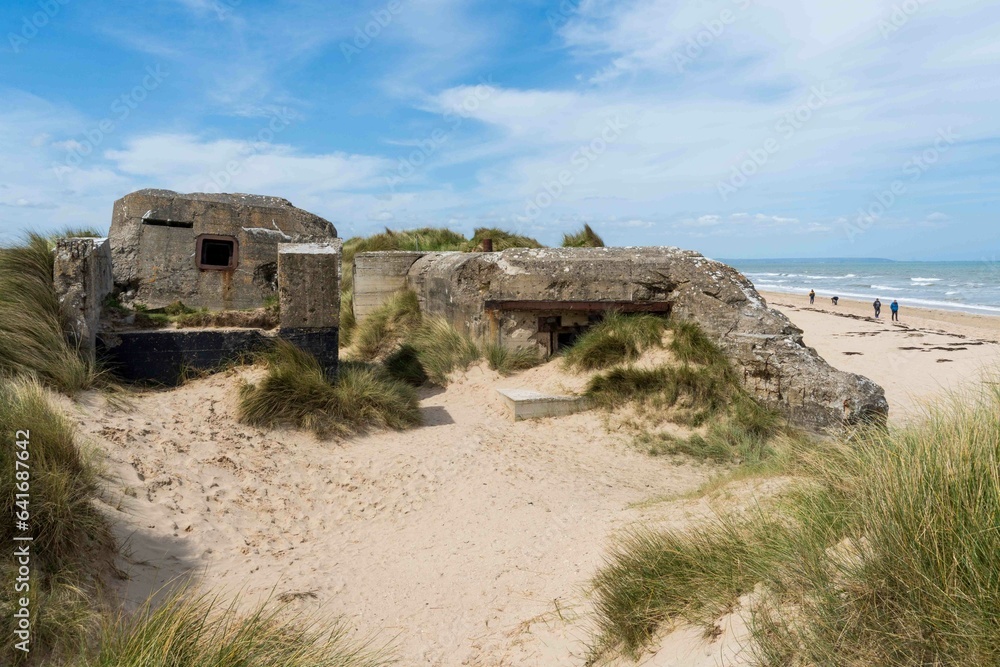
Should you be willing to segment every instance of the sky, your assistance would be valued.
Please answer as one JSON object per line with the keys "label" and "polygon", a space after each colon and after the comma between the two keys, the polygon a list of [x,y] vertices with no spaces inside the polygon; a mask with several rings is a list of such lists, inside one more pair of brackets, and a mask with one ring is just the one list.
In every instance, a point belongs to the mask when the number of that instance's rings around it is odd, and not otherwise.
{"label": "sky", "polygon": [[1000,4],[993,0],[712,0],[685,2],[662,0],[378,0],[374,2],[317,0],[4,0],[0,9],[0,242],[12,242],[26,232],[88,227],[106,231],[115,199],[147,186],[185,192],[244,192],[279,196],[332,221],[343,238],[393,228],[447,226],[468,233],[477,226],[499,226],[558,245],[562,234],[589,223],[612,245],[675,245],[718,257],[882,257],[894,259],[1000,260],[1000,168]]}

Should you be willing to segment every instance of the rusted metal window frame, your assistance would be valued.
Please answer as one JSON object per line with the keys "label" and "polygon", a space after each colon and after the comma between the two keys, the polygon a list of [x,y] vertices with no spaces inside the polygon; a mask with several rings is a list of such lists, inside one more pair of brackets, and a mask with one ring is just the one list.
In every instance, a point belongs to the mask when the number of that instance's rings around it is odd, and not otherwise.
{"label": "rusted metal window frame", "polygon": [[[195,258],[197,267],[201,270],[230,271],[235,270],[239,264],[239,242],[237,238],[233,236],[205,234],[197,236],[196,243],[196,253]],[[233,251],[230,257],[230,262],[228,266],[210,265],[202,263],[203,251],[203,242],[207,240],[210,241],[222,241],[232,243],[233,247]]]}
{"label": "rusted metal window frame", "polygon": [[594,300],[567,301],[553,300],[487,300],[484,305],[487,311],[499,311],[503,312],[516,311],[528,312],[537,311],[573,311],[600,312],[615,311],[625,313],[659,313],[668,315],[672,312],[673,301],[648,301]]}

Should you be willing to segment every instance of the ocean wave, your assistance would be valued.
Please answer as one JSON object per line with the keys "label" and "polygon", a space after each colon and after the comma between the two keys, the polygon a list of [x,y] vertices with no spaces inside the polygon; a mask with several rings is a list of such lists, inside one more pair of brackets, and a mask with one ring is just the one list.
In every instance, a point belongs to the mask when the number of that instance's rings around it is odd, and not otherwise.
{"label": "ocean wave", "polygon": [[932,283],[941,281],[941,278],[933,278],[915,277],[911,277],[910,280],[914,282],[928,282]]}
{"label": "ocean wave", "polygon": [[869,287],[870,289],[881,290],[891,292],[896,292],[907,291],[907,289],[905,288],[889,286],[879,285],[870,285]]}
{"label": "ocean wave", "polygon": [[814,275],[805,275],[804,277],[808,279],[815,280],[840,280],[853,278],[858,277],[854,274],[849,274],[841,276]]}

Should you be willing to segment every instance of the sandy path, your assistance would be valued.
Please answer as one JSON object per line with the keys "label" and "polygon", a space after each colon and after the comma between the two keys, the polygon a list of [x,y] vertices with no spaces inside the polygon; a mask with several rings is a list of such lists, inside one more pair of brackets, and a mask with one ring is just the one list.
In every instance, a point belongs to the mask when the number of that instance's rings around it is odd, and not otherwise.
{"label": "sandy path", "polygon": [[[106,451],[122,504],[116,521],[130,551],[122,567],[132,575],[123,592],[134,604],[178,575],[193,575],[200,585],[227,595],[242,592],[247,604],[271,593],[349,620],[359,634],[394,642],[401,665],[553,667],[584,664],[592,626],[585,586],[601,563],[613,533],[636,523],[686,526],[712,512],[711,503],[751,502],[757,490],[742,487],[713,500],[668,500],[698,487],[719,468],[650,458],[630,448],[626,436],[608,432],[599,413],[511,424],[496,399],[496,387],[578,388],[580,381],[549,366],[506,379],[476,367],[444,390],[426,390],[421,401],[427,426],[407,433],[379,433],[342,442],[318,442],[308,434],[291,431],[265,432],[235,423],[234,403],[239,381],[254,371],[236,371],[193,382],[175,390],[140,394],[129,411],[115,410],[94,394],[68,406],[93,444]],[[921,404],[1000,361],[997,319],[904,312],[903,327],[866,320],[867,305],[842,301],[835,314],[827,303],[810,310],[804,297],[769,295],[769,300],[806,331],[805,340],[839,368],[867,374],[886,387],[895,420],[910,418]],[[720,621],[723,633],[717,641],[706,641],[700,629],[683,628],[666,636],[657,652],[641,663],[653,667],[741,664],[738,645],[746,633],[738,614]]]}
{"label": "sandy path", "polygon": [[318,443],[310,435],[288,431],[266,433],[234,423],[235,372],[197,381],[175,390],[142,395],[129,413],[109,410],[96,401],[78,406],[80,422],[94,442],[105,448],[130,497],[121,518],[131,549],[128,595],[135,602],[176,575],[191,571],[210,587],[253,597],[269,594],[295,596],[332,614],[349,616],[360,634],[394,638],[404,665],[582,665],[589,631],[584,616],[584,586],[600,562],[610,533],[650,513],[629,505],[652,497],[691,491],[715,469],[647,458],[604,430],[599,414],[583,414],[556,420],[510,423],[500,410],[493,387],[512,383],[478,367],[444,391],[428,392],[422,404],[429,426],[406,433],[382,433],[341,443]]}

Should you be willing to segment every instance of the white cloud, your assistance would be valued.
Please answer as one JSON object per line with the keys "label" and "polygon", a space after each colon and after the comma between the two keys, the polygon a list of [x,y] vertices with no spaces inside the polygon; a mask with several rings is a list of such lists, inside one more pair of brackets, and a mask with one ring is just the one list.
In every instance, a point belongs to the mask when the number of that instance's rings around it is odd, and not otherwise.
{"label": "white cloud", "polygon": [[165,187],[182,191],[236,191],[280,195],[295,193],[313,198],[346,190],[366,189],[382,184],[382,177],[391,164],[383,158],[342,153],[314,155],[304,154],[287,145],[224,140],[204,141],[194,136],[165,134],[144,136],[128,141],[124,149],[107,151],[105,157],[113,163],[120,172],[131,176],[148,178]]}

